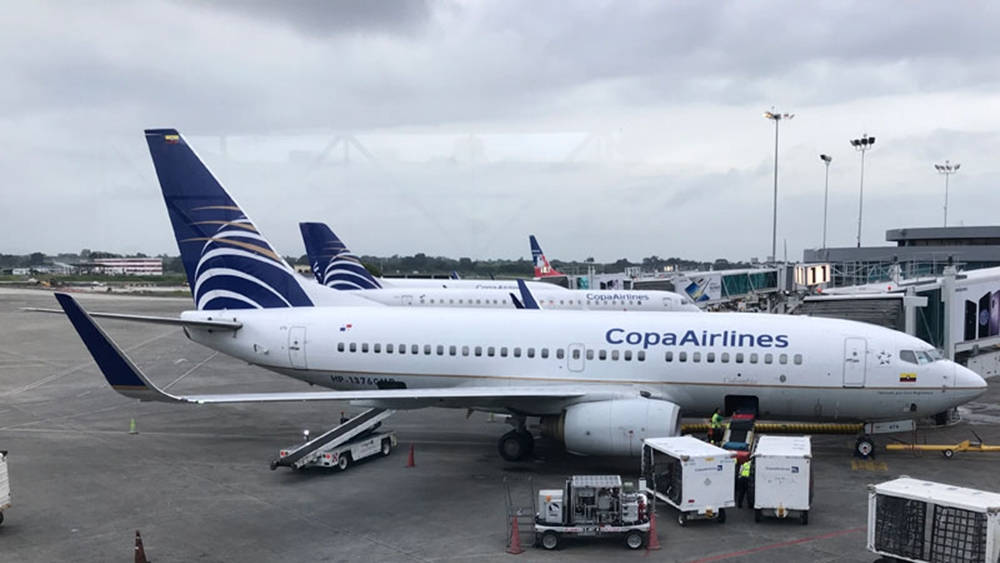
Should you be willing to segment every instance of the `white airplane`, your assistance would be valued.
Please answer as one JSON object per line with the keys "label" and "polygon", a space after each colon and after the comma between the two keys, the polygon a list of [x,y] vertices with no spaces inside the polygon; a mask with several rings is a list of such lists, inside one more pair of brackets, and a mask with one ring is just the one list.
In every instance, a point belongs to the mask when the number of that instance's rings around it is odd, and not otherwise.
{"label": "white airplane", "polygon": [[[667,315],[635,312],[426,309],[358,305],[351,292],[333,291],[296,276],[173,129],[146,130],[147,139],[198,308],[175,318],[86,313],[68,293],[55,296],[113,389],[126,396],[146,401],[206,404],[344,400],[382,408],[407,409],[437,406],[507,413],[515,429],[500,437],[497,449],[506,460],[521,459],[530,454],[534,442],[525,422],[539,416],[545,434],[562,439],[569,452],[594,455],[639,455],[643,438],[676,435],[680,416],[705,416],[717,407],[753,407],[766,418],[850,421],[883,421],[926,417],[976,398],[987,390],[985,382],[976,373],[940,357],[931,345],[902,333],[869,324],[834,319],[739,313],[675,313]],[[93,320],[98,315],[181,326],[190,340],[277,373],[336,391],[181,395],[164,392],[136,367]],[[316,290],[347,300],[340,306],[315,307]]]}
{"label": "white airplane", "polygon": [[[300,228],[310,265],[319,284],[338,290],[360,290],[357,295],[376,302],[393,306],[489,308],[514,308],[516,297],[511,293],[519,291],[516,280],[498,282],[491,280],[439,280],[440,287],[387,287],[384,277],[381,282],[373,277],[359,260],[325,223],[302,222]],[[690,300],[680,294],[664,291],[601,291],[569,290],[549,283],[525,281],[524,283],[542,308],[560,310],[687,311],[701,311]],[[457,281],[465,284],[453,285]]]}

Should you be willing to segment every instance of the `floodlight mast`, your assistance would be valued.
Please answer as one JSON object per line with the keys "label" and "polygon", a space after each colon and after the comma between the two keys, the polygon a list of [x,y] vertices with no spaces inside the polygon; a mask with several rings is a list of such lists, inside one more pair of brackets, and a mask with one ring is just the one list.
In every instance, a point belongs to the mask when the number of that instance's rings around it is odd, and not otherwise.
{"label": "floodlight mast", "polygon": [[868,136],[866,132],[860,138],[850,140],[850,144],[855,148],[855,150],[861,153],[861,168],[859,194],[859,213],[858,220],[857,247],[861,247],[863,206],[863,190],[865,153],[874,145],[875,140],[875,136]]}
{"label": "floodlight mast", "polygon": [[774,176],[773,201],[772,226],[772,236],[771,259],[772,263],[776,263],[776,244],[777,210],[778,170],[778,151],[779,129],[779,122],[784,119],[788,120],[793,118],[795,114],[775,112],[773,105],[770,111],[764,112],[764,117],[774,121],[775,125]]}
{"label": "floodlight mast", "polygon": [[947,227],[948,223],[948,207],[949,185],[949,179],[950,175],[956,173],[960,167],[959,163],[952,164],[949,160],[946,160],[944,164],[935,164],[934,166],[939,173],[945,176],[945,195],[943,211],[944,209],[944,227]]}
{"label": "floodlight mast", "polygon": [[825,165],[825,176],[824,199],[823,224],[822,250],[826,250],[827,246],[827,223],[828,201],[829,172],[829,168],[832,161],[832,157],[825,154],[818,155]]}

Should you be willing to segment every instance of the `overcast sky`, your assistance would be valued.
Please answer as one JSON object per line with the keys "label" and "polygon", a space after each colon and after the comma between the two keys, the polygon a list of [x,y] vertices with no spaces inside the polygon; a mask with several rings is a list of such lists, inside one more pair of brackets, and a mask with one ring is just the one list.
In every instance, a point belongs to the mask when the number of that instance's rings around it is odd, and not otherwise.
{"label": "overcast sky", "polygon": [[829,246],[854,246],[857,227],[860,159],[847,141],[866,132],[877,140],[866,157],[863,244],[883,244],[886,229],[943,225],[944,182],[932,165],[948,159],[963,166],[951,181],[949,224],[996,225],[1000,207],[1000,44],[996,38],[1000,9],[987,2],[378,2],[191,2],[23,2],[7,5],[0,21],[0,86],[0,253],[100,250],[176,254],[177,250],[141,130],[150,127],[177,127],[282,254],[302,255],[298,220],[326,221],[358,253],[527,258],[527,235],[536,233],[550,258],[614,260],[622,257],[763,258],[770,250],[775,124],[761,115],[772,106],[796,117],[781,123],[779,157],[779,256],[785,240],[792,260],[821,243],[824,169],[817,155],[830,154]]}

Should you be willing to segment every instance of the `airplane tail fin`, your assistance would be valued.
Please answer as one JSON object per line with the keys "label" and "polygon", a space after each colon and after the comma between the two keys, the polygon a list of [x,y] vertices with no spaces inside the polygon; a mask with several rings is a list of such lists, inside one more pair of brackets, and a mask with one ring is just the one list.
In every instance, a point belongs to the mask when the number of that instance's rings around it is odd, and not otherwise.
{"label": "airplane tail fin", "polygon": [[557,270],[550,265],[534,235],[529,235],[529,240],[531,248],[532,258],[534,269],[534,278],[560,276],[566,275]]}
{"label": "airplane tail fin", "polygon": [[181,135],[175,129],[149,129],[145,134],[195,303],[199,310],[296,307],[314,305],[301,279],[266,239],[203,163]]}
{"label": "airplane tail fin", "polygon": [[301,222],[299,226],[310,264],[317,281],[322,285],[339,290],[380,289],[381,285],[364,266],[359,257],[351,252],[326,224],[313,222]]}

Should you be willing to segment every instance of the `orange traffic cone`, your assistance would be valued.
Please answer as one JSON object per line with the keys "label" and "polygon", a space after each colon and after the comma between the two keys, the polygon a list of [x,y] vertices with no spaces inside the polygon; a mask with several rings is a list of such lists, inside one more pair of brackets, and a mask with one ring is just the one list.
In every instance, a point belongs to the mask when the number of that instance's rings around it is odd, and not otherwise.
{"label": "orange traffic cone", "polygon": [[146,557],[142,541],[139,530],[136,530],[134,553],[134,563],[150,563]]}
{"label": "orange traffic cone", "polygon": [[409,468],[415,467],[414,446],[411,442],[406,467]]}
{"label": "orange traffic cone", "polygon": [[656,530],[656,522],[655,509],[650,506],[650,524],[647,543],[647,550],[658,550],[662,549]]}
{"label": "orange traffic cone", "polygon": [[509,539],[508,545],[505,551],[509,554],[520,554],[524,552],[521,543],[518,522],[516,515],[512,517],[512,524],[511,535]]}

